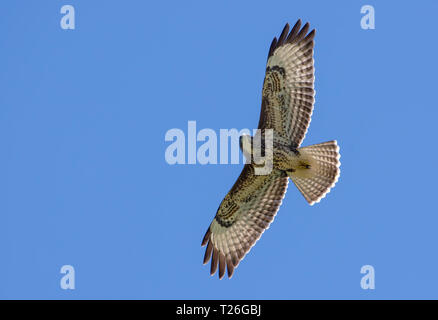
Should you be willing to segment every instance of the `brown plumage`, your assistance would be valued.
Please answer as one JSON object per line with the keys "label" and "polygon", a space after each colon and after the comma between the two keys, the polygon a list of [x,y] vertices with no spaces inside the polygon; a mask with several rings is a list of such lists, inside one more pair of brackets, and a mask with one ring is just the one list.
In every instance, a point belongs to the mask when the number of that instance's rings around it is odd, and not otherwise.
{"label": "brown plumage", "polygon": [[313,110],[314,98],[314,78],[313,55],[315,29],[308,33],[310,25],[307,23],[302,27],[299,19],[292,29],[286,24],[278,39],[274,38],[269,49],[266,73],[263,86],[261,110],[258,128],[262,130],[272,129],[274,134],[273,149],[273,169],[269,174],[257,175],[253,164],[246,164],[236,182],[220,204],[219,208],[202,241],[202,246],[207,245],[203,261],[205,265],[211,258],[211,276],[219,269],[219,279],[223,278],[226,268],[231,279],[236,267],[272,222],[281,204],[287,189],[289,177],[291,178],[304,197],[311,205],[323,198],[335,184],[339,175],[339,149],[335,140],[307,147],[299,148],[307,132]]}

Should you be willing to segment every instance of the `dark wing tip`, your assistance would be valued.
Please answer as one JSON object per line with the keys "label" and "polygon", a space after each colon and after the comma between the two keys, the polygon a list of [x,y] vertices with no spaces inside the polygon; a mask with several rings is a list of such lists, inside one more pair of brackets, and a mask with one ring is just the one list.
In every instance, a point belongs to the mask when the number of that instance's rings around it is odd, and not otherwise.
{"label": "dark wing tip", "polygon": [[212,252],[213,246],[212,242],[210,241],[209,240],[208,245],[206,249],[203,261],[204,266],[209,260],[210,260]]}
{"label": "dark wing tip", "polygon": [[282,46],[280,45],[284,44],[284,40],[285,40],[289,32],[289,25],[287,22],[278,40],[277,45],[278,46]]}
{"label": "dark wing tip", "polygon": [[272,42],[269,50],[268,59],[271,57],[276,49],[287,43],[297,43],[305,38],[306,41],[310,41],[314,38],[315,34],[315,28],[307,35],[310,25],[308,22],[301,28],[302,21],[299,18],[290,32],[289,31],[290,26],[287,22],[279,38],[278,39],[275,37]]}
{"label": "dark wing tip", "polygon": [[206,245],[210,238],[211,233],[210,228],[211,227],[209,227],[203,238],[201,245],[202,247]]}
{"label": "dark wing tip", "polygon": [[276,47],[277,42],[277,38],[275,36],[273,40],[272,40],[268,55],[268,60],[270,56],[272,56],[273,53],[277,46]]}
{"label": "dark wing tip", "polygon": [[219,267],[218,275],[220,280],[225,276],[225,270],[227,270],[228,278],[232,277],[234,272],[235,266],[231,258],[229,257],[225,257],[225,255],[217,249],[215,248],[211,241],[209,241],[205,253],[203,262],[204,266],[211,258],[211,264],[210,275],[214,275]]}
{"label": "dark wing tip", "polygon": [[225,271],[225,257],[223,253],[221,251],[219,254],[219,279],[222,279],[224,277]]}
{"label": "dark wing tip", "polygon": [[234,266],[235,268],[233,261],[232,262],[231,258],[227,258],[226,264],[227,266],[228,279],[229,278],[231,279],[234,273]]}
{"label": "dark wing tip", "polygon": [[211,263],[210,275],[214,275],[216,273],[218,265],[218,259],[219,253],[217,249],[215,247],[213,250],[213,254],[212,258]]}
{"label": "dark wing tip", "polygon": [[290,43],[294,38],[298,32],[301,26],[301,19],[298,19],[298,20],[295,24],[288,36],[286,40],[286,43]]}
{"label": "dark wing tip", "polygon": [[297,43],[301,41],[306,35],[310,27],[310,24],[307,22],[302,28],[296,36],[294,40],[292,40],[293,43]]}
{"label": "dark wing tip", "polygon": [[305,37],[303,41],[305,42],[312,41],[314,38],[316,33],[316,29],[314,29],[309,33],[308,33],[306,37]]}

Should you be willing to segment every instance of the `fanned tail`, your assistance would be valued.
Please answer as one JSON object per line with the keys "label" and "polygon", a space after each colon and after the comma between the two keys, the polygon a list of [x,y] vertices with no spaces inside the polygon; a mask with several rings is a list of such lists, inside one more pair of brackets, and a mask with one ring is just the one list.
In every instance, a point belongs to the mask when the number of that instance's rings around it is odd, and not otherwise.
{"label": "fanned tail", "polygon": [[288,172],[289,176],[303,195],[310,205],[319,202],[327,194],[337,181],[340,174],[340,155],[338,146],[336,140],[300,148],[299,149],[301,166],[292,172]]}

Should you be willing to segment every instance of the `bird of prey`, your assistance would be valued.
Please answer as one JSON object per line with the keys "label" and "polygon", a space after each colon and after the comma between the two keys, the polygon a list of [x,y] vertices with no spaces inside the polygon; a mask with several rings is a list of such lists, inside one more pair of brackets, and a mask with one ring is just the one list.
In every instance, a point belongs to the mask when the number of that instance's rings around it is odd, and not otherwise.
{"label": "bird of prey", "polygon": [[[273,129],[273,167],[269,175],[255,175],[255,163],[246,163],[236,182],[220,204],[219,208],[202,241],[202,246],[206,246],[204,265],[211,259],[211,275],[214,275],[219,266],[219,278],[222,279],[227,268],[229,278],[233,276],[234,270],[274,219],[286,193],[289,177],[310,205],[318,202],[327,194],[337,181],[340,173],[339,150],[336,140],[304,147],[300,147],[308,128],[313,110],[314,100],[314,65],[313,54],[315,30],[309,31],[309,22],[302,27],[299,19],[289,33],[289,24],[286,24],[279,38],[274,38],[270,47],[268,57],[262,93],[261,111],[258,130]],[[243,152],[243,141],[251,142],[254,137],[240,136],[240,146]]]}

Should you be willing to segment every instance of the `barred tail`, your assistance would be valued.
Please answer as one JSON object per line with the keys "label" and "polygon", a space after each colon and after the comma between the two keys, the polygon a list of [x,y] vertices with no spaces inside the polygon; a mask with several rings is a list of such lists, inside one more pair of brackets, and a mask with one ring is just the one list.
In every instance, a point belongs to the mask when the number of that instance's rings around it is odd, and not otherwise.
{"label": "barred tail", "polygon": [[339,148],[336,141],[334,140],[328,142],[300,148],[298,149],[301,166],[292,172],[288,173],[290,177],[310,205],[319,202],[327,194],[337,181],[340,174],[340,163],[339,159],[340,157]]}

